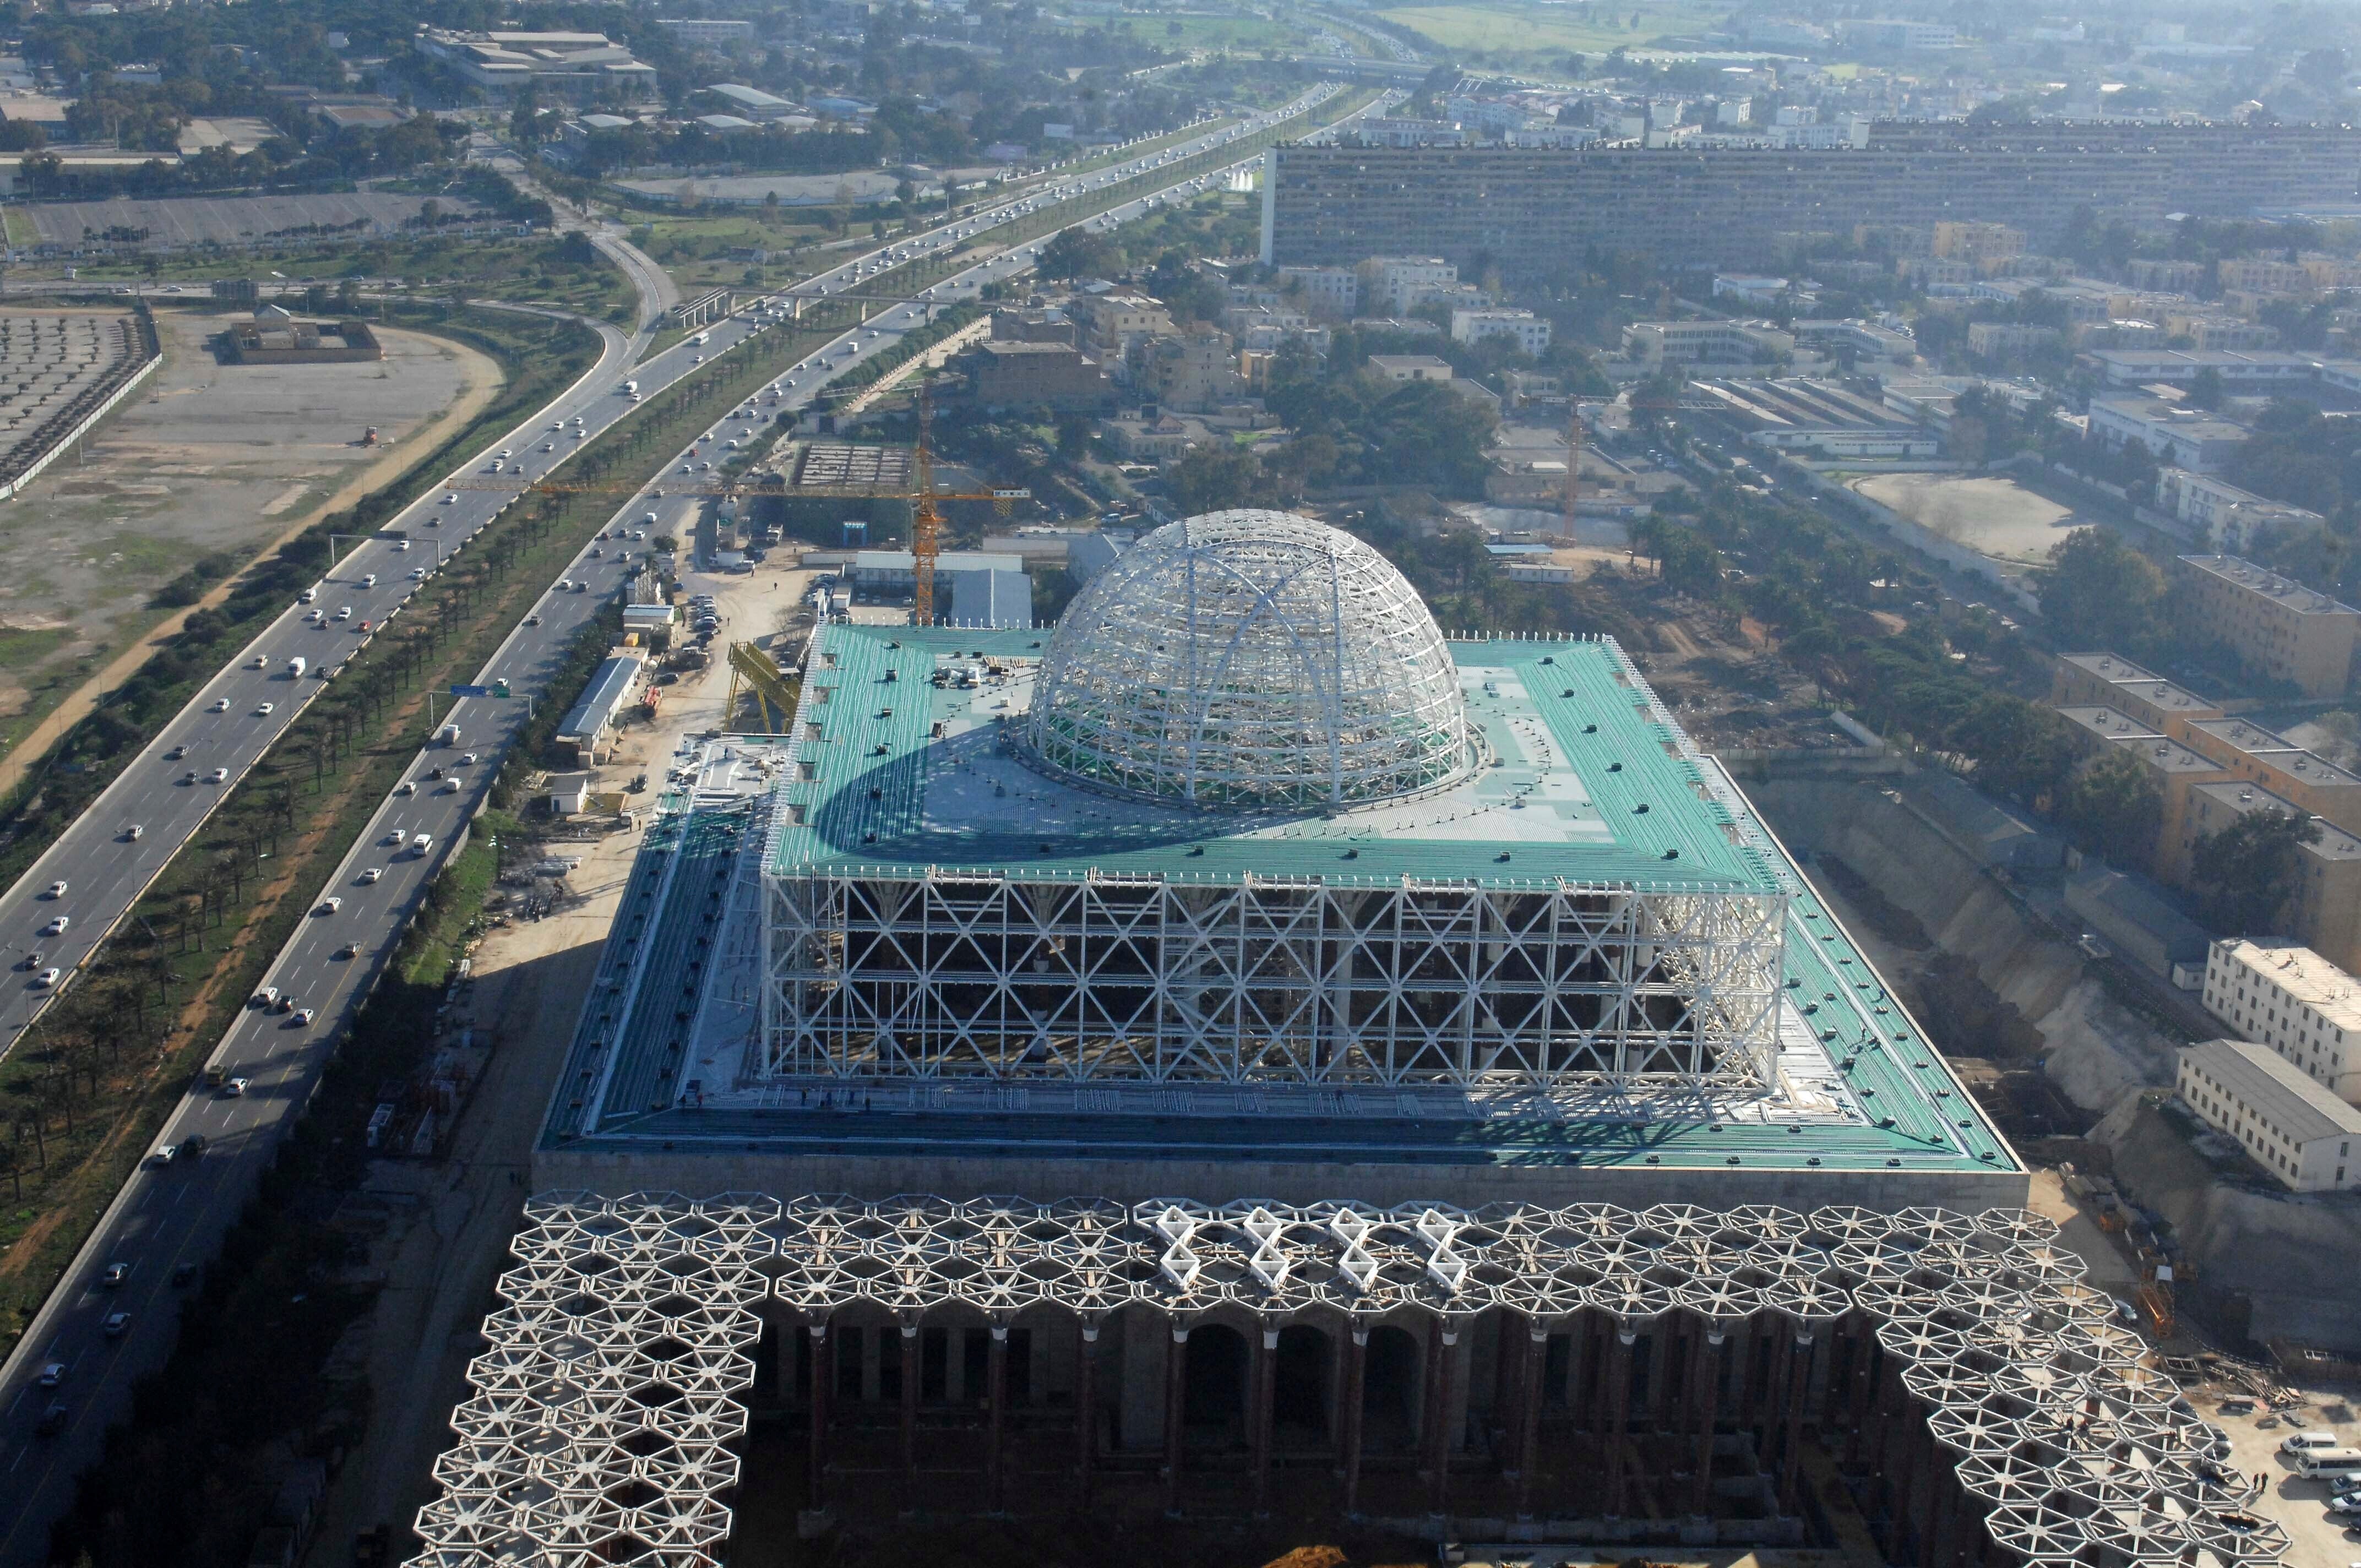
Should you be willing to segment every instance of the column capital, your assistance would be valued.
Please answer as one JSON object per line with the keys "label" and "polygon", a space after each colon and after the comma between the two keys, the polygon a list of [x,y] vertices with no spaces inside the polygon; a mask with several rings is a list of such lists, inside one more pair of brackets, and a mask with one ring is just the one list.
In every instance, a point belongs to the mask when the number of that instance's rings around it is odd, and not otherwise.
{"label": "column capital", "polygon": [[1262,1343],[1265,1350],[1275,1351],[1278,1346],[1281,1332],[1276,1329],[1265,1328],[1262,1332]]}
{"label": "column capital", "polygon": [[991,1329],[992,1338],[996,1342],[1005,1342],[1007,1338],[1009,1331],[1008,1326],[1005,1324],[992,1324]]}
{"label": "column capital", "polygon": [[818,1322],[808,1325],[808,1332],[811,1338],[816,1342],[825,1340],[828,1331],[828,1325],[824,1322]]}
{"label": "column capital", "polygon": [[1085,1322],[1082,1327],[1082,1336],[1084,1342],[1093,1343],[1098,1340],[1100,1331],[1097,1325]]}
{"label": "column capital", "polygon": [[1457,1332],[1454,1330],[1444,1330],[1441,1335],[1441,1343],[1447,1347],[1455,1345],[1459,1337]]}
{"label": "column capital", "polygon": [[1177,1344],[1185,1343],[1191,1332],[1188,1326],[1176,1323],[1171,1326],[1170,1332],[1172,1342]]}
{"label": "column capital", "polygon": [[1355,1325],[1350,1331],[1352,1343],[1359,1346],[1367,1346],[1369,1337],[1369,1330],[1365,1326]]}
{"label": "column capital", "polygon": [[917,1337],[919,1332],[919,1325],[905,1323],[900,1329],[901,1335],[906,1339],[913,1339]]}

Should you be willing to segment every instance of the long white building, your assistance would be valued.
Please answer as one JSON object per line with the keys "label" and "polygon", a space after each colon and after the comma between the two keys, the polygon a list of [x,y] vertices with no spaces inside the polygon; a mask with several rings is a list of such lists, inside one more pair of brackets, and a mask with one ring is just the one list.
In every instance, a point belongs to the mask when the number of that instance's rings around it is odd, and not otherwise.
{"label": "long white building", "polygon": [[2202,995],[2206,1007],[2244,1038],[2268,1047],[2346,1103],[2361,1105],[2361,982],[2312,949],[2287,939],[2268,938],[2261,941],[2231,938],[2212,944]]}
{"label": "long white building", "polygon": [[2239,1141],[2250,1157],[2290,1190],[2301,1192],[2348,1190],[2361,1183],[2361,1111],[2334,1098],[2269,1050],[2246,1042],[2216,1039],[2180,1050],[2175,1091],[2206,1124]]}

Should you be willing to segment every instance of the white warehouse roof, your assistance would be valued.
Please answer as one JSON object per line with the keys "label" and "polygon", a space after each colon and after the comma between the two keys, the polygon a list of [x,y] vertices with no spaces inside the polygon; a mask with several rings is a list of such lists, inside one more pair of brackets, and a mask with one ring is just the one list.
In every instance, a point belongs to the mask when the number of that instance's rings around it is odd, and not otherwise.
{"label": "white warehouse roof", "polygon": [[2299,1145],[2331,1136],[2361,1135],[2361,1110],[2345,1103],[2299,1069],[2265,1047],[2223,1038],[2185,1047],[2181,1053],[2231,1094],[2244,1101],[2260,1119]]}

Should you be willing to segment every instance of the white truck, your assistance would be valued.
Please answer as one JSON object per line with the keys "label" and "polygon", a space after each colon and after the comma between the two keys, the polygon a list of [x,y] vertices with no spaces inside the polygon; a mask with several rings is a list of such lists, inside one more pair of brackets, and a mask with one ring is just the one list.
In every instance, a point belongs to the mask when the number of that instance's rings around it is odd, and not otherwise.
{"label": "white truck", "polygon": [[298,655],[288,660],[286,667],[288,676],[291,679],[300,680],[305,673],[307,666],[306,659]]}
{"label": "white truck", "polygon": [[461,730],[456,723],[449,723],[441,727],[436,733],[437,742],[442,745],[455,748],[460,743]]}
{"label": "white truck", "polygon": [[432,846],[433,837],[431,833],[421,831],[412,839],[412,849],[413,856],[417,858],[424,858],[428,853]]}
{"label": "white truck", "polygon": [[639,382],[635,379],[627,379],[621,384],[620,390],[626,395],[636,395],[639,390]]}
{"label": "white truck", "polygon": [[692,341],[696,345],[701,346],[709,342],[710,333],[701,331],[696,334]]}

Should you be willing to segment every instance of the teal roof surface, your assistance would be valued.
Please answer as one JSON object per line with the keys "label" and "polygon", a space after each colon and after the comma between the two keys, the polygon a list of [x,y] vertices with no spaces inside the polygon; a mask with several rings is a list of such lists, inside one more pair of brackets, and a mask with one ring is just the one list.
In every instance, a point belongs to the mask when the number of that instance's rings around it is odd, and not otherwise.
{"label": "teal roof surface", "polygon": [[[1613,642],[1599,640],[1453,641],[1450,647],[1485,757],[1474,778],[1429,795],[1330,814],[1310,809],[1250,816],[1102,795],[1038,772],[1021,756],[1021,720],[1046,634],[829,625],[819,631],[794,732],[796,748],[767,858],[773,874],[940,869],[1049,878],[1103,872],[1228,883],[1246,877],[1392,884],[1402,878],[1507,888],[1561,881],[1631,887],[1784,894],[1793,886],[1743,803],[1692,746]],[[1006,672],[968,687],[937,674],[975,664]]]}
{"label": "teal roof surface", "polygon": [[[763,859],[771,874],[936,866],[1054,877],[1105,869],[1229,881],[1246,874],[1392,881],[1404,876],[1503,886],[1560,877],[1786,896],[1780,1063],[1795,1108],[1589,1097],[1478,1113],[1355,1103],[1239,1086],[1185,1084],[1161,1091],[1182,1113],[1103,1111],[1071,1091],[1038,1085],[982,1106],[933,1084],[851,1084],[838,1091],[699,1084],[710,1102],[682,1103],[698,1070],[683,1052],[730,864],[755,818],[745,803],[690,809],[687,795],[669,796],[634,868],[541,1146],[620,1153],[653,1147],[855,1157],[917,1153],[1059,1160],[1177,1157],[1386,1164],[2015,1172],[2025,1168],[1866,957],[1715,761],[1692,748],[1611,642],[1454,641],[1474,714],[1501,765],[1425,800],[1342,814],[1239,819],[1091,795],[1038,776],[997,745],[1041,635],[826,627],[808,674],[790,753],[818,775],[782,784]],[[1011,671],[1004,684],[935,687],[933,671],[993,661]]]}

